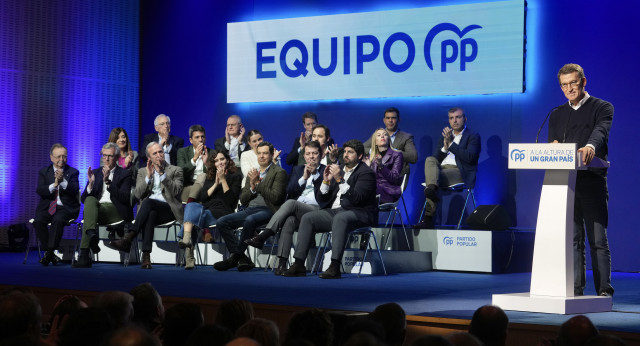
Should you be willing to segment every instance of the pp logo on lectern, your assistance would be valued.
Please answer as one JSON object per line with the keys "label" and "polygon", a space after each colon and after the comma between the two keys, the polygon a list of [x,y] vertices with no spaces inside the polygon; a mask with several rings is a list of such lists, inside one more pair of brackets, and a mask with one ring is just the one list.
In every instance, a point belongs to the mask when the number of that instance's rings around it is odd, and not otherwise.
{"label": "pp logo on lectern", "polygon": [[525,157],[525,150],[523,150],[513,149],[510,154],[510,159],[516,162],[520,161],[524,161]]}
{"label": "pp logo on lectern", "polygon": [[448,236],[443,238],[443,244],[449,246],[453,245],[454,241],[453,237],[450,237]]}

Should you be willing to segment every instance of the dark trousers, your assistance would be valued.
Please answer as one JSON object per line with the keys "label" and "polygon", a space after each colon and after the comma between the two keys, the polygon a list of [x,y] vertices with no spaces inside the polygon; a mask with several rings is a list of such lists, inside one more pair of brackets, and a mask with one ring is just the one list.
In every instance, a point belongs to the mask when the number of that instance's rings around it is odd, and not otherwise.
{"label": "dark trousers", "polygon": [[608,192],[606,179],[595,175],[590,175],[586,177],[578,177],[575,190],[574,221],[574,293],[582,294],[586,284],[585,234],[589,244],[595,289],[597,294],[603,291],[614,293],[611,284],[611,256],[607,238],[608,216]]}
{"label": "dark trousers", "polygon": [[[231,214],[226,215],[218,219],[216,223],[216,227],[223,238],[230,253],[243,254],[247,247],[243,240],[253,237],[257,228],[267,223],[274,214],[265,206],[263,207],[249,207],[241,211]],[[241,226],[244,228],[240,239],[236,238],[234,231]]]}
{"label": "dark trousers", "polygon": [[149,198],[146,198],[142,203],[139,209],[134,223],[133,230],[136,235],[142,231],[143,235],[142,252],[151,252],[154,236],[154,229],[156,225],[166,223],[176,219],[168,203]]}
{"label": "dark trousers", "polygon": [[[47,210],[37,212],[33,225],[42,247],[46,248],[48,250],[53,250],[59,247],[63,234],[64,228],[70,220],[74,219],[75,215],[64,206],[57,205],[55,214],[50,215]],[[50,223],[51,225],[48,229],[47,224]]]}
{"label": "dark trousers", "polygon": [[305,260],[315,234],[319,232],[332,232],[332,236],[331,240],[332,246],[332,253],[331,260],[341,261],[347,239],[348,232],[354,230],[359,227],[365,226],[365,224],[359,221],[355,212],[341,208],[335,209],[323,209],[306,213],[302,216],[298,230],[298,242],[294,254],[294,258],[300,260]]}
{"label": "dark trousers", "polygon": [[279,239],[277,256],[287,258],[290,252],[293,240],[293,234],[298,228],[302,216],[309,212],[318,210],[319,206],[307,204],[291,199],[285,202],[272,217],[266,227],[268,229],[276,233],[280,229],[281,231]]}

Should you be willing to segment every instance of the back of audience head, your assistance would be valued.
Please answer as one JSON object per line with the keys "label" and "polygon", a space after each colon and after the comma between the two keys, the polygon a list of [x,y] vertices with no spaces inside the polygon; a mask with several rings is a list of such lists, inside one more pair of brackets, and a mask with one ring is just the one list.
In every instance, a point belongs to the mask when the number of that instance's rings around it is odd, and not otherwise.
{"label": "back of audience head", "polygon": [[60,298],[59,298],[54,307],[49,320],[47,327],[47,333],[53,326],[57,316],[57,323],[55,327],[59,329],[62,323],[65,316],[69,315],[78,310],[88,307],[86,303],[76,296],[74,295],[66,295]]}
{"label": "back of audience head", "polygon": [[160,346],[159,341],[155,339],[152,335],[145,330],[139,327],[135,326],[126,326],[128,327],[121,328],[115,331],[104,345],[107,346]]}
{"label": "back of audience head", "polygon": [[161,323],[164,318],[164,308],[161,297],[151,283],[142,283],[133,288],[130,293],[133,297],[133,302],[132,304],[134,313],[132,321],[137,325],[148,332],[152,332],[155,327]]}
{"label": "back of audience head", "polygon": [[407,322],[406,324],[406,316],[405,312],[399,304],[391,302],[391,303],[383,304],[375,308],[375,309],[370,315],[370,319],[377,322],[384,328],[385,334],[385,341],[390,346],[399,346],[403,344],[405,339]]}
{"label": "back of audience head", "polygon": [[246,337],[238,337],[233,339],[226,344],[228,346],[261,346],[258,342],[250,338]]}
{"label": "back of audience head", "polygon": [[32,335],[38,337],[40,333],[42,313],[40,304],[36,296],[30,293],[22,293],[18,291],[11,291],[13,292],[0,297],[0,340],[4,340],[22,335]]}
{"label": "back of audience head", "polygon": [[261,318],[255,318],[250,320],[244,324],[236,331],[235,336],[238,337],[247,337],[252,339],[264,346],[279,346],[280,344],[279,330],[277,326],[273,321]]}
{"label": "back of audience head", "polygon": [[101,345],[112,331],[115,330],[115,326],[112,322],[110,315],[106,310],[98,307],[88,307],[90,308],[81,309],[74,312],[69,316],[59,333],[59,339],[58,346],[82,346]]}
{"label": "back of audience head", "polygon": [[339,336],[334,333],[334,337],[341,337],[340,344],[344,345],[348,343],[352,345],[371,345],[372,339],[374,345],[378,344],[382,344],[385,342],[386,336],[384,328],[378,322],[368,319],[360,319],[347,324],[347,326],[343,329],[342,334]]}
{"label": "back of audience head", "polygon": [[448,335],[444,338],[454,346],[483,346],[483,343],[475,336],[467,332],[455,332]]}
{"label": "back of audience head", "polygon": [[443,337],[438,335],[426,335],[418,338],[414,340],[411,344],[411,346],[451,346],[452,344]]}
{"label": "back of audience head", "polygon": [[508,317],[501,308],[493,305],[486,305],[479,308],[474,312],[469,329],[469,333],[475,336],[487,346],[501,346],[506,344],[507,331],[508,325]]}
{"label": "back of audience head", "polygon": [[194,331],[186,341],[185,346],[198,346],[202,345],[217,346],[223,346],[233,339],[233,334],[226,328],[222,326],[215,324],[209,324],[200,327]]}
{"label": "back of audience head", "polygon": [[588,340],[585,346],[625,346],[626,344],[622,339],[616,336],[600,334],[600,335],[595,336]]}
{"label": "back of audience head", "polygon": [[309,341],[315,346],[327,346],[333,343],[334,326],[328,314],[324,311],[317,309],[312,309],[296,313],[292,317],[289,323],[285,339],[286,344],[291,344],[296,340],[300,339]]}
{"label": "back of audience head", "polygon": [[599,335],[599,331],[593,324],[588,317],[581,315],[577,315],[564,322],[560,327],[557,342],[558,346],[580,346],[585,345],[588,340],[593,337]]}
{"label": "back of audience head", "polygon": [[124,326],[131,322],[133,315],[133,296],[128,293],[120,291],[106,291],[97,295],[93,301],[92,306],[104,309],[110,316],[116,328]]}
{"label": "back of audience head", "polygon": [[218,309],[216,317],[216,323],[230,330],[234,335],[238,328],[248,321],[254,318],[253,307],[249,301],[236,299],[234,300],[228,300],[221,303]]}
{"label": "back of audience head", "polygon": [[203,325],[204,325],[204,318],[200,308],[198,305],[191,303],[179,303],[166,310],[165,317],[162,324],[163,328],[162,336],[163,344],[165,346],[183,345],[190,336],[192,332]]}

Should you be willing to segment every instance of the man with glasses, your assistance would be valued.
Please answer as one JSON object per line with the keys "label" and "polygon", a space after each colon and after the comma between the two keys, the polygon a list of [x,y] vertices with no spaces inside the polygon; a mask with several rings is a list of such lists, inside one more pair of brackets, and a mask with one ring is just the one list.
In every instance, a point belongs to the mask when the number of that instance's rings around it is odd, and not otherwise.
{"label": "man with glasses", "polygon": [[[589,242],[594,281],[597,294],[601,296],[612,296],[614,291],[611,285],[611,258],[607,237],[608,215],[608,203],[607,168],[588,168],[590,169],[577,171],[575,190],[574,223],[574,295],[583,295],[586,283],[585,246],[585,230]],[[556,108],[550,115],[548,137],[550,143],[577,143],[578,152],[582,153],[583,162],[586,166],[596,157],[606,161],[608,157],[608,140],[614,112],[614,108],[611,103],[589,95],[585,90],[587,80],[582,67],[576,64],[568,64],[559,69],[558,76],[560,86],[568,102]]]}
{"label": "man with glasses", "polygon": [[88,178],[87,184],[81,197],[84,207],[83,216],[84,222],[79,257],[72,267],[77,268],[90,268],[92,264],[89,249],[95,254],[100,252],[98,232],[98,223],[106,225],[122,220],[129,223],[133,218],[133,209],[130,204],[131,182],[131,171],[116,164],[121,151],[115,143],[106,143],[102,148],[101,153],[103,166],[94,170],[89,167],[87,174]]}
{"label": "man with glasses", "polygon": [[[53,164],[40,170],[38,177],[37,193],[40,197],[33,225],[42,246],[46,251],[45,255],[41,258],[40,263],[46,266],[50,263],[56,264],[62,260],[54,254],[54,250],[58,248],[63,234],[64,228],[68,221],[78,216],[80,208],[78,197],[79,187],[79,174],[78,170],[67,165],[67,150],[62,144],[54,144],[50,150],[50,158]],[[51,224],[48,230],[47,223]]]}
{"label": "man with glasses", "polygon": [[[171,121],[168,115],[160,114],[154,119],[154,126],[157,133],[145,134],[142,148],[146,148],[150,142],[156,142],[160,144],[164,152],[166,162],[172,165],[177,165],[177,151],[184,146],[184,139],[170,134],[171,126]],[[145,150],[140,150],[140,167],[145,167],[147,159],[146,152]]]}
{"label": "man with glasses", "polygon": [[237,115],[232,115],[228,117],[225,132],[225,136],[217,139],[214,144],[216,150],[227,152],[237,167],[240,167],[240,158],[243,152],[251,149],[245,137],[245,129],[242,123],[241,118]]}

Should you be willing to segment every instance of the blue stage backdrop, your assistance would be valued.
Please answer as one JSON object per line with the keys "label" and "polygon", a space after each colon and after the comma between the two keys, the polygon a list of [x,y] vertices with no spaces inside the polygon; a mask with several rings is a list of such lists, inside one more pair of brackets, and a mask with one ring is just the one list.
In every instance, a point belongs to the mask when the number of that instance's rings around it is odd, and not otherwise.
{"label": "blue stage backdrop", "polygon": [[[401,110],[400,128],[414,134],[419,156],[418,163],[412,166],[406,197],[412,223],[416,221],[424,199],[420,183],[424,180],[423,159],[432,154],[442,128],[447,125],[447,109],[453,106],[464,107],[468,116],[468,126],[482,135],[482,149],[476,194],[479,204],[503,204],[514,218],[514,226],[523,229],[535,228],[539,196],[543,176],[541,171],[507,171],[507,147],[509,142],[533,142],[540,124],[550,109],[566,101],[559,87],[556,75],[561,66],[570,62],[581,64],[585,69],[588,82],[586,88],[590,94],[612,102],[615,107],[615,115],[609,144],[612,167],[609,172],[610,206],[609,238],[613,255],[614,271],[640,271],[640,259],[635,248],[640,241],[640,234],[634,230],[636,202],[640,190],[633,177],[640,168],[631,144],[633,127],[638,123],[629,114],[633,114],[630,86],[639,76],[637,69],[621,67],[638,52],[638,46],[631,43],[629,33],[635,32],[634,21],[629,7],[633,2],[529,0],[526,7],[525,56],[525,93],[460,96],[448,96],[256,103],[227,104],[227,74],[227,23],[353,13],[472,3],[482,1],[426,1],[342,0],[276,1],[243,0],[231,1],[162,0],[142,2],[141,123],[141,134],[153,132],[153,118],[161,112],[172,116],[172,133],[187,138],[189,125],[202,124],[207,130],[209,144],[223,135],[226,117],[231,114],[240,114],[247,129],[260,129],[267,140],[286,153],[290,151],[293,139],[302,132],[301,115],[307,111],[317,112],[321,123],[328,125],[336,142],[340,144],[351,138],[365,140],[382,122],[383,110],[391,105]],[[546,126],[540,138],[546,140]]]}
{"label": "blue stage backdrop", "polygon": [[115,127],[125,127],[137,148],[139,116],[139,2],[130,0],[96,1],[2,0],[0,5],[0,113],[2,120],[0,135],[0,152],[3,158],[0,168],[0,228],[6,228],[11,224],[23,222],[33,217],[38,198],[35,192],[39,169],[50,164],[49,151],[53,143],[60,142],[68,148],[68,163],[80,170],[80,182],[83,189],[87,179],[86,172],[89,166],[98,167],[101,146],[107,141],[110,130]]}

